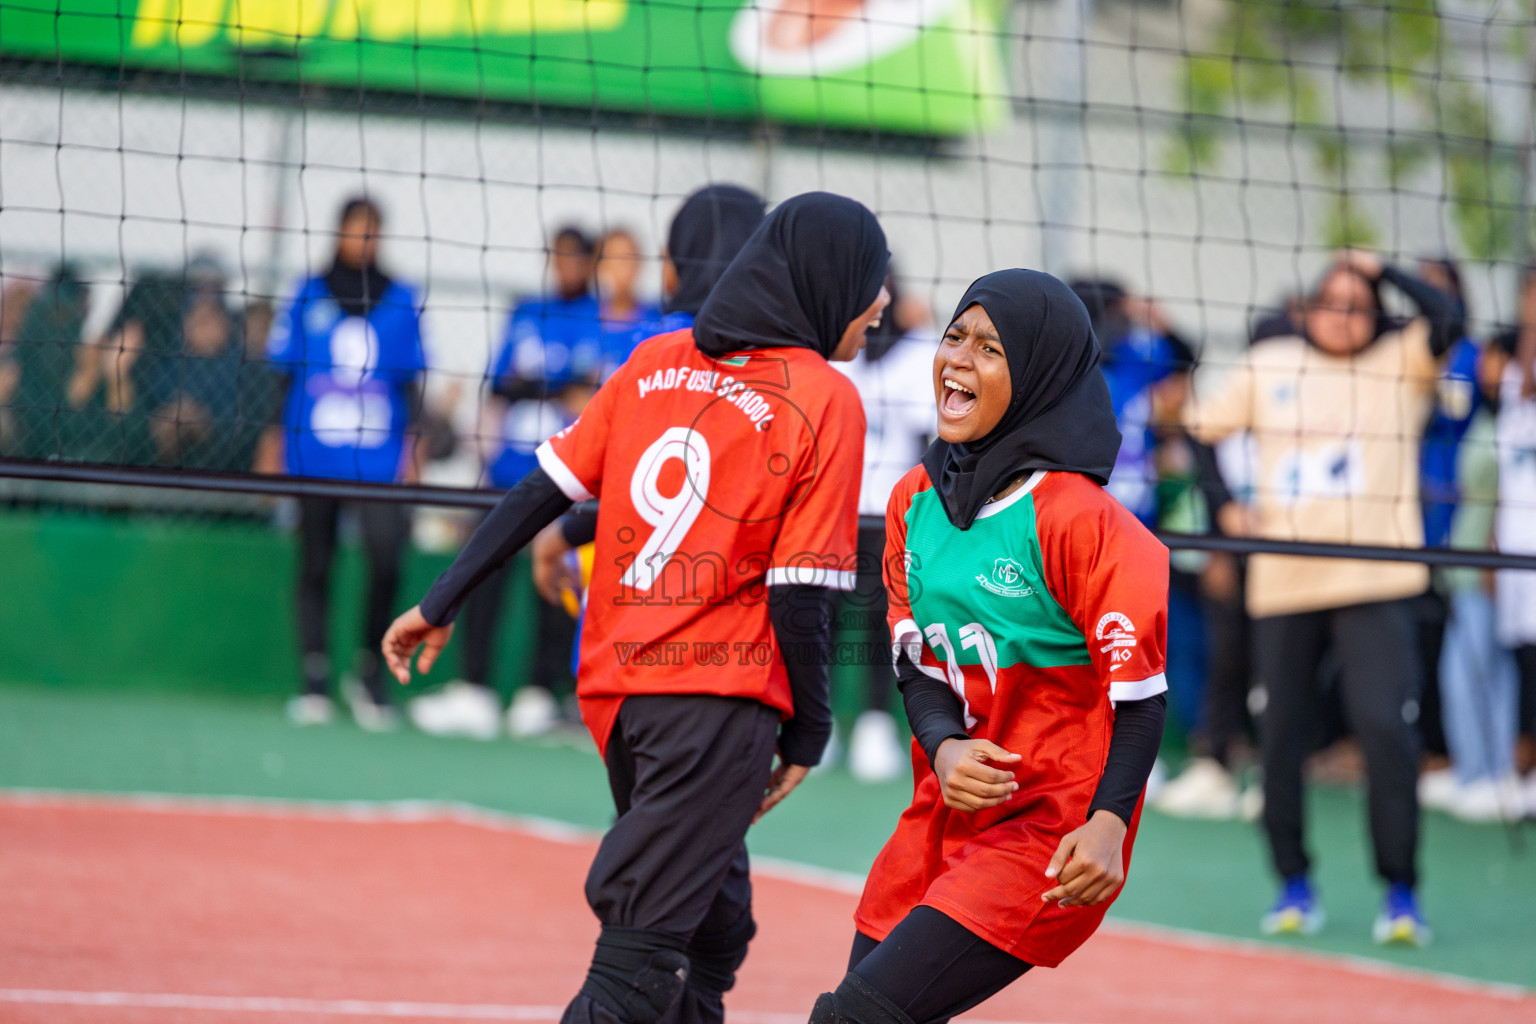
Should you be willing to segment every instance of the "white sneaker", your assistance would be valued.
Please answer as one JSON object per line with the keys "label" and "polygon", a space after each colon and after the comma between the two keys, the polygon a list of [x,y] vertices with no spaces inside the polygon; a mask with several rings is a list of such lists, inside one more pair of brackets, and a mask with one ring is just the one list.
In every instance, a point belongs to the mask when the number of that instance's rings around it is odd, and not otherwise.
{"label": "white sneaker", "polygon": [[1238,802],[1238,818],[1247,823],[1253,823],[1258,821],[1262,815],[1264,806],[1264,795],[1262,785],[1255,783],[1250,783],[1243,791]]}
{"label": "white sneaker", "polygon": [[522,739],[545,735],[554,729],[560,719],[558,705],[549,690],[541,686],[525,685],[516,690],[506,714],[506,727],[510,737]]}
{"label": "white sneaker", "polygon": [[400,724],[400,715],[391,705],[375,703],[358,676],[348,674],[341,679],[340,686],[344,698],[347,702],[357,726],[365,731],[377,733],[397,731]]}
{"label": "white sneaker", "polygon": [[305,694],[289,698],[286,707],[287,717],[293,725],[302,727],[328,724],[332,721],[334,706],[330,698],[321,694]]}
{"label": "white sneaker", "polygon": [[1171,816],[1219,820],[1237,818],[1239,811],[1240,791],[1236,780],[1220,763],[1210,758],[1200,758],[1193,761],[1178,777],[1166,784],[1158,795],[1154,806],[1160,811]]}
{"label": "white sneaker", "polygon": [[1459,786],[1455,801],[1449,808],[1450,814],[1461,821],[1474,824],[1488,824],[1521,820],[1525,809],[1518,777],[1511,776],[1501,780],[1482,778]]}
{"label": "white sneaker", "polygon": [[494,740],[499,735],[501,727],[501,708],[496,694],[487,687],[456,680],[449,683],[439,691],[413,700],[408,706],[409,717],[417,728],[430,735],[442,737],[463,737],[486,741]]}
{"label": "white sneaker", "polygon": [[1422,772],[1419,776],[1417,784],[1418,801],[1423,808],[1449,812],[1458,800],[1460,788],[1453,769],[1445,768]]}
{"label": "white sneaker", "polygon": [[899,740],[896,721],[889,713],[881,710],[866,710],[859,715],[852,730],[849,747],[848,764],[850,774],[858,781],[868,783],[886,782],[899,778],[904,772],[908,763]]}
{"label": "white sneaker", "polygon": [[1161,756],[1155,758],[1153,766],[1149,774],[1147,782],[1144,788],[1144,801],[1155,804],[1158,796],[1166,787],[1169,781],[1166,763]]}

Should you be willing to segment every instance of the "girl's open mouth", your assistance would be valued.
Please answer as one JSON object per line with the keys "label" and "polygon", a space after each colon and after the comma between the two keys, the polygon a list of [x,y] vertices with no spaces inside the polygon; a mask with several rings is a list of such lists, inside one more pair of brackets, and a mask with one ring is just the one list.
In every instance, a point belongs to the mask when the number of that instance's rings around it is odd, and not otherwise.
{"label": "girl's open mouth", "polygon": [[944,394],[940,404],[941,412],[947,417],[953,419],[963,418],[973,410],[978,400],[975,393],[952,379],[943,378]]}

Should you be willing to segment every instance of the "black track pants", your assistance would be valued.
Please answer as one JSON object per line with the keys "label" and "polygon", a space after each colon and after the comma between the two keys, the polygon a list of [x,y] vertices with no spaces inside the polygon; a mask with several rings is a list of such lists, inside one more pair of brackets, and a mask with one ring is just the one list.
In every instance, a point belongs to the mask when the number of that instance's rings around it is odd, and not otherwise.
{"label": "black track pants", "polygon": [[[405,505],[377,502],[357,504],[367,566],[367,582],[363,636],[363,680],[376,702],[385,702],[379,646],[394,616],[403,553],[409,534],[409,515]],[[300,498],[300,564],[297,599],[300,637],[304,655],[325,656],[328,650],[329,599],[341,503],[332,499]],[[310,692],[325,692],[325,678],[314,675],[305,682]]]}
{"label": "black track pants", "polygon": [[[731,932],[751,917],[751,890],[744,838],[763,796],[773,763],[780,713],[755,700],[704,695],[647,695],[626,697],[604,756],[618,817],[601,842],[587,877],[586,897],[603,925],[662,932],[688,943]],[[701,986],[694,976],[666,1024],[720,1024],[724,1015],[719,992]],[[602,1024],[619,1019],[583,994],[567,1009],[566,1020]]]}
{"label": "black track pants", "polygon": [[1331,645],[1341,665],[1338,680],[1343,713],[1365,756],[1369,823],[1377,873],[1388,882],[1415,884],[1419,818],[1416,790],[1420,744],[1417,716],[1421,679],[1418,626],[1410,598],[1254,620],[1255,665],[1268,696],[1260,727],[1265,796],[1263,820],[1275,869],[1283,878],[1306,873],[1310,868],[1304,842],[1303,769],[1323,701],[1316,685],[1324,650]]}
{"label": "black track pants", "polygon": [[980,1004],[1022,976],[1032,965],[995,947],[934,908],[920,906],[913,909],[882,942],[856,932],[848,968],[902,1010],[917,1024],[940,1024]]}

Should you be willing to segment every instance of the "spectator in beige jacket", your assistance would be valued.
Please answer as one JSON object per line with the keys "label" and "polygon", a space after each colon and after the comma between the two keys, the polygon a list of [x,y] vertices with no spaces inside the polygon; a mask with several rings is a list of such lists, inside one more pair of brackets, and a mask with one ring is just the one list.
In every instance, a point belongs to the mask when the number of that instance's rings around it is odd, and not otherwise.
{"label": "spectator in beige jacket", "polygon": [[[1224,532],[1287,540],[1413,547],[1423,546],[1418,487],[1418,441],[1431,406],[1440,357],[1461,333],[1460,317],[1448,297],[1366,252],[1342,252],[1309,299],[1300,336],[1273,339],[1251,349],[1215,390],[1190,405],[1186,426],[1205,445],[1245,429],[1253,434],[1257,456],[1253,504],[1226,503],[1216,513]],[[1314,689],[1323,652],[1331,646],[1342,662],[1341,693],[1345,715],[1366,756],[1368,814],[1377,870],[1389,890],[1373,932],[1377,941],[1422,944],[1429,936],[1415,897],[1419,811],[1416,796],[1419,744],[1416,722],[1422,673],[1410,600],[1429,586],[1428,568],[1413,563],[1255,554],[1250,563],[1246,601],[1254,622],[1254,662],[1267,699],[1260,725],[1265,797],[1263,823],[1283,892],[1261,924],[1266,932],[1314,933],[1323,923],[1322,908],[1311,885],[1304,839],[1302,770],[1319,701]],[[1380,297],[1382,283],[1391,284],[1417,307],[1418,316],[1405,322],[1387,316]]]}

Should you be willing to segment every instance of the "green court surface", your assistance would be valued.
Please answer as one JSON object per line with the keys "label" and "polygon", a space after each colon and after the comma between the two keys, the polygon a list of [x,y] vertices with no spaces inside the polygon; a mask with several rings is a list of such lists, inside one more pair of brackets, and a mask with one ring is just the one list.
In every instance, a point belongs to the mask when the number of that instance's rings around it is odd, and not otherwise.
{"label": "green court surface", "polygon": [[[0,685],[0,788],[263,797],[297,800],[442,800],[601,828],[612,815],[601,764],[583,737],[535,742],[440,741],[409,731],[371,736],[346,723],[300,730],[286,724],[279,699],[265,696],[8,684]],[[1536,829],[1515,837],[1504,828],[1464,826],[1436,813],[1424,816],[1423,899],[1437,939],[1428,950],[1381,950],[1367,937],[1379,894],[1369,869],[1360,794],[1349,790],[1314,788],[1311,817],[1317,879],[1331,919],[1324,935],[1286,945],[1536,988],[1536,853],[1527,848]],[[1122,919],[1251,940],[1272,889],[1257,828],[1239,823],[1181,821],[1148,812],[1143,822],[1128,887],[1112,913]],[[754,853],[860,874],[869,866],[910,793],[907,782],[867,787],[836,770],[815,776],[752,832]]]}

